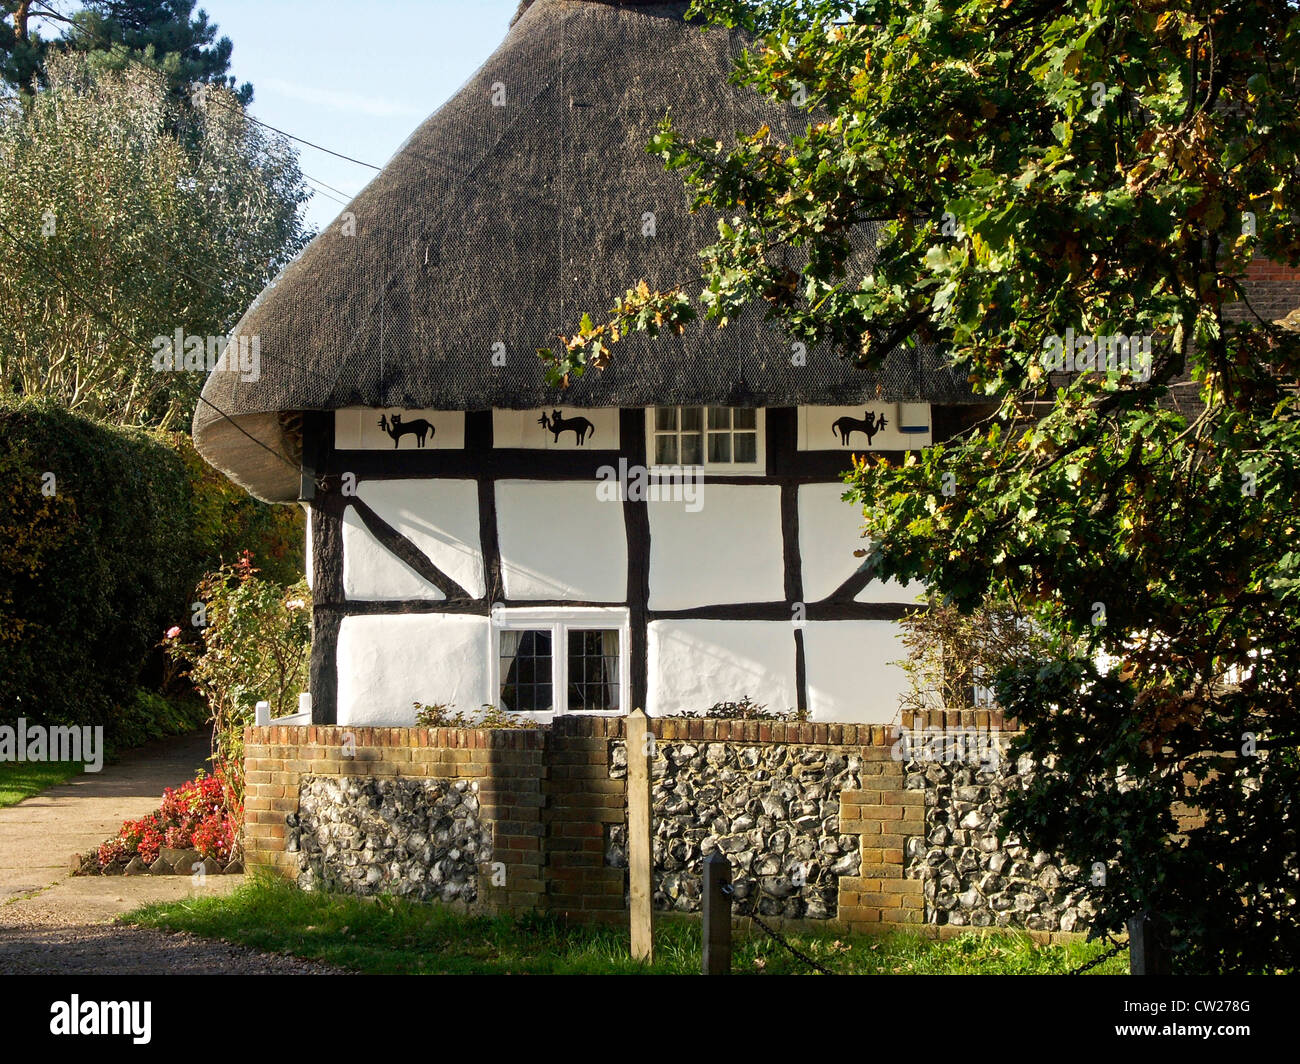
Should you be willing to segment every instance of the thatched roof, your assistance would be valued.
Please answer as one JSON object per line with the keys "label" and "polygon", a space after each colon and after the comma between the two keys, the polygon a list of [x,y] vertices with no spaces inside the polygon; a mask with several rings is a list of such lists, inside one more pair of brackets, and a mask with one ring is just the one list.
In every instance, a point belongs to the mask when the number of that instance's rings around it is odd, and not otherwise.
{"label": "thatched roof", "polygon": [[[974,398],[932,348],[893,356],[879,379],[851,366],[829,351],[809,351],[807,366],[791,366],[789,341],[755,309],[723,331],[704,323],[677,338],[632,337],[617,345],[615,365],[558,393],[546,387],[536,348],[553,346],[585,310],[600,316],[623,290],[642,278],[658,288],[692,282],[699,276],[698,251],[716,238],[716,217],[688,213],[680,175],[668,174],[644,147],[666,111],[685,135],[726,135],[767,123],[779,131],[804,128],[807,112],[775,105],[728,81],[740,35],[684,22],[685,3],[649,4],[559,0],[526,1],[502,45],[456,95],[417,130],[351,205],[355,232],[336,221],[252,305],[235,332],[260,338],[261,379],[246,382],[228,371],[212,374],[203,394],[235,423],[204,404],[195,415],[195,441],[206,458],[262,498],[291,499],[298,488],[292,470],[249,441],[246,432],[284,451],[280,412],[360,406],[449,409],[530,408],[561,402],[569,406],[634,406],[668,403],[775,405],[856,403],[878,398],[964,402]],[[654,212],[655,236],[643,236],[644,213]],[[504,344],[505,366],[492,362],[495,344]]]}

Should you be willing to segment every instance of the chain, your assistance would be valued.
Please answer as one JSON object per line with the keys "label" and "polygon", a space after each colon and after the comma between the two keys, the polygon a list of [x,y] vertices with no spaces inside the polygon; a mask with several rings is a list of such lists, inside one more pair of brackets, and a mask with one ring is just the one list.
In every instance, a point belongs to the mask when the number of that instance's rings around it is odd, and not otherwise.
{"label": "chain", "polygon": [[[793,945],[758,916],[754,906],[750,906],[752,911],[737,913],[737,915],[746,916],[754,921],[769,937],[795,957],[821,974],[828,975],[840,974],[826,968]],[[734,896],[734,886],[730,884],[724,884],[721,889],[725,895]]]}
{"label": "chain", "polygon": [[[747,917],[752,920],[775,942],[799,960],[821,974],[828,975],[840,974],[825,967],[797,948],[758,916],[755,907],[751,906],[749,912],[736,912],[740,916]],[[1111,948],[1066,974],[1071,975],[1083,975],[1128,948],[1128,943],[1117,941],[1108,933],[1106,937],[1112,944]],[[733,884],[726,884],[721,887],[723,894],[734,898],[735,890]]]}
{"label": "chain", "polygon": [[1127,948],[1128,943],[1118,942],[1111,935],[1107,934],[1107,939],[1113,943],[1112,947],[1108,950],[1066,974],[1071,975],[1081,975],[1086,973]]}

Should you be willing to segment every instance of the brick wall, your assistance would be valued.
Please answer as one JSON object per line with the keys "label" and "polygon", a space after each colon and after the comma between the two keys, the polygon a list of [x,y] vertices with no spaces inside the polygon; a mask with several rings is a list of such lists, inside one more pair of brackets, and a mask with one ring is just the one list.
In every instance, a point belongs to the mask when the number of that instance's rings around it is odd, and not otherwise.
{"label": "brick wall", "polygon": [[[1248,266],[1244,280],[1244,287],[1251,306],[1266,321],[1279,320],[1300,306],[1300,271],[1258,256]],[[1225,309],[1225,316],[1230,320],[1243,320],[1250,315],[1243,304],[1235,304]]]}
{"label": "brick wall", "polygon": [[624,919],[624,869],[606,867],[603,858],[605,825],[624,821],[627,781],[609,779],[608,748],[610,738],[622,735],[622,718],[560,718],[546,734],[546,774],[543,783],[544,869],[545,891],[537,900],[536,907],[603,920]]}
{"label": "brick wall", "polygon": [[840,799],[840,824],[842,832],[860,835],[861,870],[858,877],[842,877],[839,882],[839,905],[837,917],[850,931],[870,931],[882,925],[919,924],[924,918],[921,880],[905,878],[904,849],[908,837],[925,834],[923,790],[904,790],[903,762],[891,758],[889,745],[863,746],[862,789],[842,792]]}
{"label": "brick wall", "polygon": [[244,843],[246,867],[270,869],[295,878],[299,871],[299,856],[286,849],[287,817],[297,814],[299,782],[305,776],[348,776],[431,778],[476,781],[482,817],[493,827],[493,856],[480,870],[479,894],[490,911],[534,908],[542,886],[543,733],[533,730],[374,728],[272,725],[245,729],[245,816]]}
{"label": "brick wall", "polygon": [[[244,841],[246,864],[296,878],[300,869],[299,855],[289,850],[290,819],[297,815],[299,783],[306,776],[436,778],[477,782],[482,822],[492,829],[492,853],[479,867],[479,908],[493,912],[546,910],[590,920],[625,920],[625,869],[607,865],[603,853],[609,828],[625,821],[626,780],[610,778],[611,744],[624,738],[622,718],[559,717],[549,729],[516,730],[272,726],[246,729],[246,821]],[[925,835],[925,791],[905,787],[904,763],[892,756],[896,729],[883,726],[652,718],[651,727],[658,740],[745,744],[786,743],[829,748],[862,759],[861,788],[839,793],[840,832],[858,836],[861,858],[859,875],[839,877],[835,925],[854,932],[925,926],[923,882],[907,876],[905,854],[908,838]],[[1015,726],[996,711],[921,715],[903,723],[909,728],[972,726],[1006,732]],[[826,928],[828,920],[805,922]],[[788,927],[802,922],[776,919]]]}

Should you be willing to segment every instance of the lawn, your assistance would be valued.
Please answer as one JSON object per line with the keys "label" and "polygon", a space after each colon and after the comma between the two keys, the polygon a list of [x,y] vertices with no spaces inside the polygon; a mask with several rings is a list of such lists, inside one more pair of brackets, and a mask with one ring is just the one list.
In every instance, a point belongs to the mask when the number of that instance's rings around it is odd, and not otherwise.
{"label": "lawn", "polygon": [[[181,931],[325,962],[359,972],[377,974],[692,974],[700,969],[700,930],[698,922],[664,920],[656,928],[656,961],[648,968],[630,959],[626,928],[572,925],[540,913],[514,918],[466,917],[435,906],[387,898],[371,899],[303,892],[283,881],[252,878],[233,894],[150,905],[125,916],[124,920],[144,926]],[[1100,944],[1037,945],[1024,935],[974,933],[942,942],[901,931],[883,936],[836,938],[832,933],[791,936],[796,945],[833,971],[848,974],[1060,974],[1104,951]],[[764,935],[738,939],[732,963],[735,973],[800,974],[808,970]],[[1124,953],[1093,970],[1101,974],[1126,974],[1128,957]]]}
{"label": "lawn", "polygon": [[11,806],[47,788],[63,782],[84,770],[84,764],[80,762],[21,762],[5,761],[0,763],[0,808]]}

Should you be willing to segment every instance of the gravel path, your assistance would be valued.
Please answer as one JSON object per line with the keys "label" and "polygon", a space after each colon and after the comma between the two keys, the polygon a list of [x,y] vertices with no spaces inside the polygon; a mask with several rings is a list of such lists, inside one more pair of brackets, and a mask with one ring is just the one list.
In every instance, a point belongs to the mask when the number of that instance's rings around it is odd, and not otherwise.
{"label": "gravel path", "polygon": [[47,922],[31,912],[24,912],[20,921],[13,923],[7,913],[0,917],[0,974],[134,975],[239,974],[337,974],[337,968],[282,955],[266,954],[239,946],[182,933],[166,933],[150,929],[118,925],[66,923],[58,914]]}
{"label": "gravel path", "polygon": [[114,923],[118,916],[144,904],[230,891],[243,882],[243,876],[211,876],[199,887],[187,876],[71,876],[68,871],[70,855],[91,849],[117,830],[124,818],[144,815],[157,807],[164,787],[179,785],[203,767],[208,747],[207,736],[195,735],[153,744],[96,774],[84,774],[0,812],[0,974],[333,974],[340,971],[330,966],[181,933],[170,933]]}

